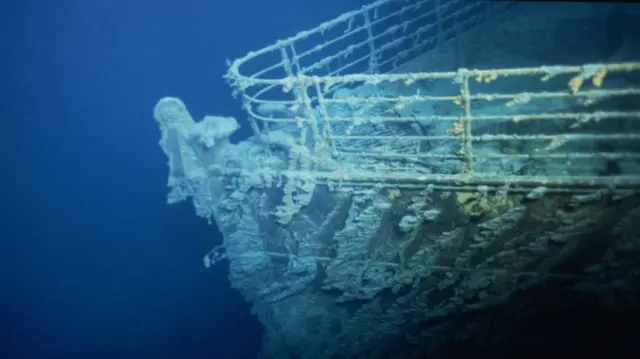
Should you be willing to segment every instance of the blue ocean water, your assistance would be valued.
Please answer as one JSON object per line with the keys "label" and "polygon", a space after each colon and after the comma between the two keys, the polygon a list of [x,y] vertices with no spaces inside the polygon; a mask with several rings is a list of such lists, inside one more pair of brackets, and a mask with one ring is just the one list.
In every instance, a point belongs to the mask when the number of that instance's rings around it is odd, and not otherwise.
{"label": "blue ocean water", "polygon": [[291,0],[200,1],[188,0],[131,1],[115,0],[68,0],[50,1],[26,0],[0,3],[0,35],[3,49],[0,70],[1,131],[0,242],[2,286],[0,309],[1,340],[0,357],[16,359],[131,358],[254,358],[261,342],[261,327],[238,293],[228,286],[226,264],[204,269],[201,257],[221,240],[215,227],[196,217],[191,205],[166,206],[166,158],[157,144],[160,133],[151,115],[154,103],[163,96],[182,97],[196,119],[208,113],[245,119],[222,76],[226,70],[225,59],[238,57],[366,3],[360,0],[325,0],[320,2]]}

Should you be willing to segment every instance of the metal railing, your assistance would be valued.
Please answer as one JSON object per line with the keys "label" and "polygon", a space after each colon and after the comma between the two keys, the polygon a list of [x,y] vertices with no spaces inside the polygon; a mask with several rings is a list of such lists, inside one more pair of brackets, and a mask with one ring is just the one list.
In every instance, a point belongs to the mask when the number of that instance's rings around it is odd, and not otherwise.
{"label": "metal railing", "polygon": [[[286,128],[306,150],[313,163],[309,169],[291,163],[289,169],[277,173],[286,177],[312,178],[318,182],[345,182],[367,186],[382,183],[396,187],[432,185],[447,187],[486,186],[546,187],[574,191],[605,187],[624,188],[640,186],[640,173],[601,173],[587,168],[597,161],[640,161],[640,152],[634,146],[640,139],[640,107],[621,108],[610,105],[621,100],[638,103],[640,88],[607,79],[640,71],[640,62],[494,69],[459,69],[455,71],[402,73],[402,66],[421,54],[435,49],[486,19],[507,11],[509,7],[493,2],[430,0],[415,1],[381,0],[272,45],[232,62],[227,77],[236,94],[240,95],[255,134],[280,127]],[[444,84],[450,93],[423,91],[437,83]],[[615,151],[603,151],[598,144],[626,144]],[[515,90],[494,89],[492,85],[507,80]],[[379,89],[394,85],[396,90],[392,95],[381,95]],[[254,64],[272,60],[272,65],[263,68]],[[375,89],[364,96],[362,88]],[[366,131],[373,126],[378,126],[378,131]],[[417,112],[416,108],[437,110]],[[550,167],[564,170],[544,171]],[[512,168],[502,168],[508,161]],[[339,164],[326,167],[323,163]],[[412,125],[416,131],[406,131]]]}

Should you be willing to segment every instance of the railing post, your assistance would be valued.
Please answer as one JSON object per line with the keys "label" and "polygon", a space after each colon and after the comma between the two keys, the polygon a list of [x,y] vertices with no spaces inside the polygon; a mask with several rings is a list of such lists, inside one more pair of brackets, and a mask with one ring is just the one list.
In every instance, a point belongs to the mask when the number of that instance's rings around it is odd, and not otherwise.
{"label": "railing post", "polygon": [[364,25],[366,29],[368,38],[368,43],[370,51],[369,64],[369,69],[370,73],[374,74],[378,72],[377,50],[375,46],[374,37],[370,16],[368,11],[363,13],[364,19]]}
{"label": "railing post", "polygon": [[465,157],[464,175],[473,176],[473,153],[472,142],[471,123],[470,96],[469,83],[470,71],[467,69],[460,69],[458,76],[461,86],[461,91],[462,103],[464,111],[463,120],[463,132],[464,134],[462,151]]}

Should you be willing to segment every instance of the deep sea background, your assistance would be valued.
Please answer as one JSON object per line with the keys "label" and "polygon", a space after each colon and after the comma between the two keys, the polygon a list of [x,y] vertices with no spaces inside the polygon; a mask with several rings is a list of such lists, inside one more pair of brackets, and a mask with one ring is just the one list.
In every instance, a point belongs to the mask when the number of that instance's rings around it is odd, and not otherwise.
{"label": "deep sea background", "polygon": [[118,0],[24,0],[0,2],[0,103],[2,110],[0,121],[0,176],[0,266],[3,294],[0,298],[1,357],[14,359],[213,358],[254,359],[261,340],[261,327],[239,294],[229,288],[226,264],[204,269],[201,257],[221,240],[215,228],[196,216],[190,203],[166,206],[166,158],[158,146],[159,132],[151,111],[157,100],[167,95],[182,97],[195,119],[211,114],[245,119],[222,76],[226,70],[225,58],[236,58],[368,2],[363,0],[334,0],[312,1],[288,0],[259,1],[181,0],[130,1]]}

